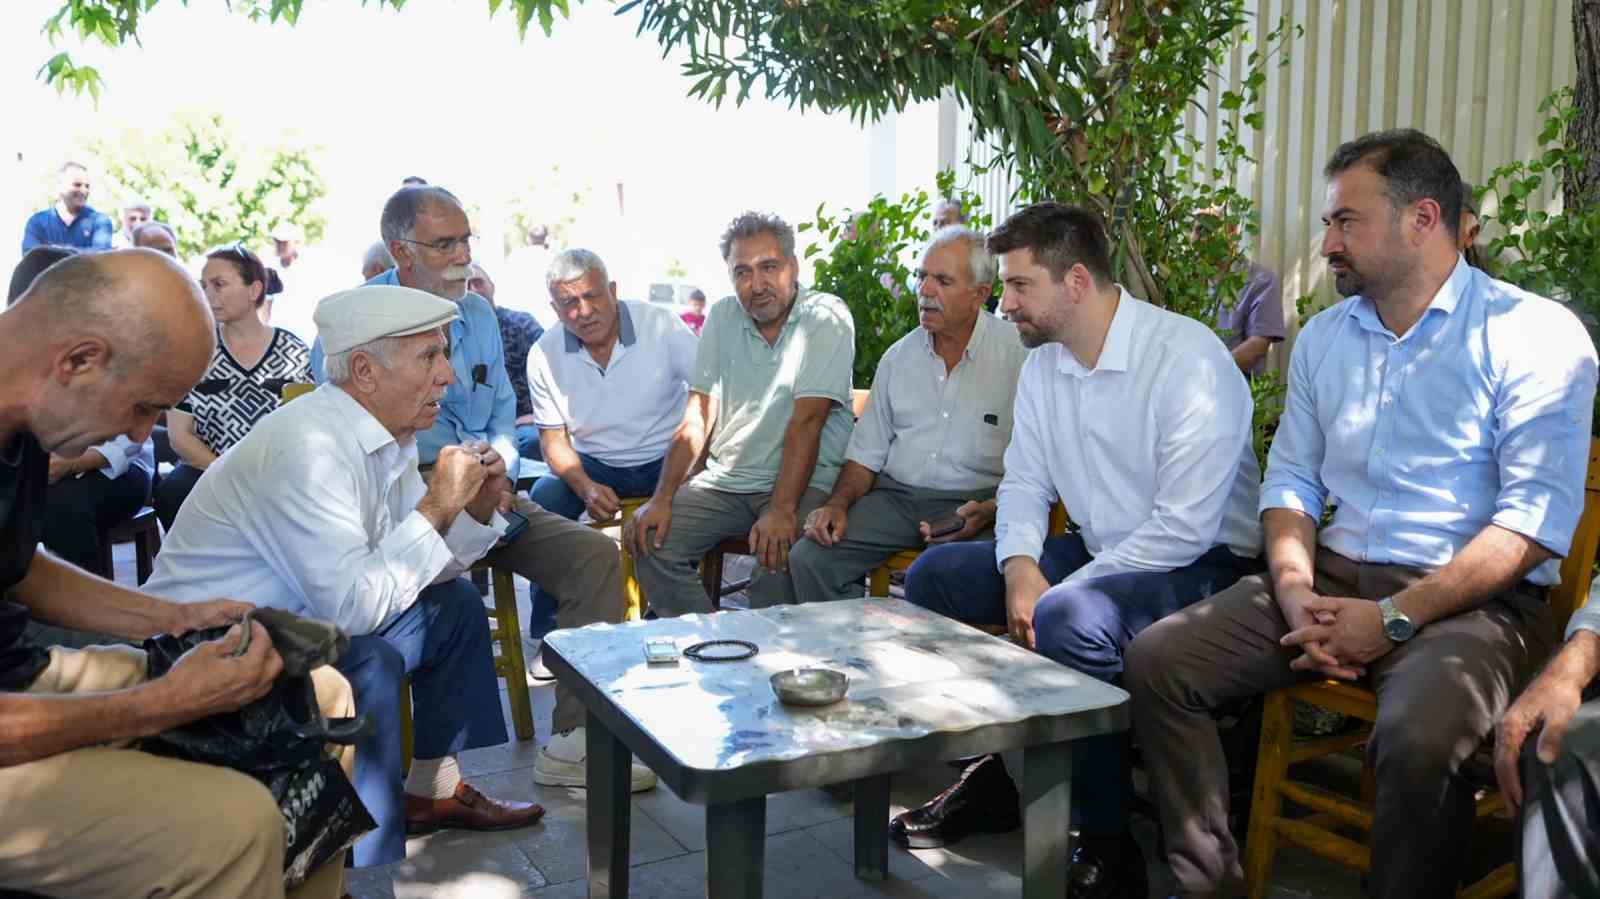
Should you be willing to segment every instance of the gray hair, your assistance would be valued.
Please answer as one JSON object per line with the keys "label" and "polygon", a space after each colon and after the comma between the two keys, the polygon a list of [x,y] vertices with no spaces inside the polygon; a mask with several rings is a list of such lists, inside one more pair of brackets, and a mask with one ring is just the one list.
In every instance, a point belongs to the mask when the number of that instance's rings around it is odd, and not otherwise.
{"label": "gray hair", "polygon": [[347,383],[353,374],[351,370],[354,354],[363,353],[374,359],[381,365],[388,367],[392,365],[394,355],[399,349],[401,338],[395,337],[381,337],[353,347],[343,352],[326,356],[324,362],[324,378],[328,383],[340,385]]}
{"label": "gray hair", "polygon": [[363,257],[362,266],[363,270],[375,266],[380,266],[385,270],[394,268],[396,263],[385,241],[380,240],[370,246]]}
{"label": "gray hair", "polygon": [[943,227],[937,231],[930,240],[925,252],[931,252],[936,249],[956,243],[966,243],[968,250],[969,273],[974,285],[992,285],[996,274],[997,264],[994,256],[987,248],[985,236],[974,229],[960,224]]}
{"label": "gray hair", "polygon": [[131,209],[141,209],[148,213],[153,213],[153,207],[146,201],[140,198],[131,198],[121,206],[121,211],[125,212]]}
{"label": "gray hair", "polygon": [[384,205],[380,220],[380,234],[385,241],[408,239],[413,236],[416,219],[424,207],[431,203],[449,204],[461,208],[462,204],[452,193],[440,186],[406,186],[394,193]]}
{"label": "gray hair", "polygon": [[591,272],[598,272],[603,283],[609,283],[610,279],[605,264],[595,252],[581,248],[571,248],[563,251],[554,257],[546,273],[546,288],[553,290],[556,285],[579,279]]}
{"label": "gray hair", "polygon": [[763,234],[769,234],[777,238],[782,255],[794,258],[795,236],[793,228],[776,214],[752,211],[748,211],[731,220],[720,239],[720,253],[725,262],[729,259],[733,241],[747,239]]}
{"label": "gray hair", "polygon": [[155,230],[163,232],[177,245],[177,237],[174,229],[165,223],[157,220],[151,219],[137,226],[130,236],[136,244],[140,235],[147,230]]}
{"label": "gray hair", "polygon": [[946,197],[939,200],[933,207],[933,215],[936,219],[940,212],[948,208],[952,208],[956,210],[958,217],[958,221],[965,222],[967,217],[962,203],[956,200]]}

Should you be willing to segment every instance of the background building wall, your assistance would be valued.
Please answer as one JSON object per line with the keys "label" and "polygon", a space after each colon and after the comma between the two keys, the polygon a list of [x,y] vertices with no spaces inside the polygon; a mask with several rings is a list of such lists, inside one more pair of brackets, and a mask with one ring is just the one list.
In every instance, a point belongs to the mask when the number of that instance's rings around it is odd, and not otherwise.
{"label": "background building wall", "polygon": [[[1221,77],[1186,116],[1188,132],[1207,141],[1207,164],[1214,159],[1222,94],[1243,77],[1247,56],[1283,20],[1305,32],[1288,46],[1286,66],[1269,65],[1263,101],[1264,128],[1246,133],[1257,163],[1236,173],[1236,187],[1251,196],[1261,219],[1254,257],[1280,273],[1293,334],[1295,297],[1316,292],[1324,301],[1333,297],[1319,252],[1324,181],[1321,166],[1340,142],[1375,129],[1409,126],[1426,131],[1446,146],[1464,177],[1477,186],[1497,165],[1532,154],[1544,117],[1536,107],[1556,87],[1573,84],[1575,69],[1570,0],[1247,0],[1254,42],[1236,48],[1222,67]],[[972,165],[988,162],[989,149],[970,140],[970,123],[962,112],[955,112],[967,152],[960,166],[999,218],[1009,212],[1013,181],[1005,172],[975,173]],[[1559,206],[1559,192],[1547,189],[1536,201],[1552,209]],[[1281,345],[1273,353],[1280,368],[1288,358]]]}

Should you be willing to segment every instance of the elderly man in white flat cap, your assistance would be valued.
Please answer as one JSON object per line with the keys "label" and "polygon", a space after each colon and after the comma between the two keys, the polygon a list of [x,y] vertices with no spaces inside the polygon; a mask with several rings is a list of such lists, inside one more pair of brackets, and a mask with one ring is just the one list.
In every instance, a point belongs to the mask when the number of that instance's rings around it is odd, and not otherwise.
{"label": "elderly man in white flat cap", "polygon": [[[447,355],[447,328],[459,313],[455,303],[402,286],[366,286],[333,294],[320,302],[314,315],[327,352],[328,383],[272,413],[206,471],[180,512],[145,589],[180,602],[230,595],[339,625],[351,638],[351,651],[335,665],[353,685],[357,706],[376,721],[372,736],[357,746],[355,785],[380,827],[354,847],[357,867],[403,860],[406,834],[446,827],[491,830],[531,825],[544,813],[537,804],[491,799],[462,781],[456,760],[459,752],[507,740],[484,605],[463,572],[504,538],[511,493],[503,460],[483,443],[443,447],[428,484],[418,475],[416,433],[433,426],[442,393],[454,377]],[[414,762],[401,782],[401,681],[409,674],[414,712]]]}

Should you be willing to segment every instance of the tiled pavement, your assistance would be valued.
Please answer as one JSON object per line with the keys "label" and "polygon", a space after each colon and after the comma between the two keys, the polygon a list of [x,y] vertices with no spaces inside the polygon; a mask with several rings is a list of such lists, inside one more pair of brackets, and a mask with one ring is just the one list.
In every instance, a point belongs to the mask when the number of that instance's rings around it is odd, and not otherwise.
{"label": "tiled pavement", "polygon": [[[490,795],[540,802],[548,812],[539,824],[522,830],[496,833],[446,831],[410,840],[405,862],[349,872],[346,889],[357,899],[499,899],[504,896],[576,899],[587,896],[584,791],[536,786],[530,778],[538,743],[509,743],[462,754],[463,774]],[[772,899],[850,899],[854,897],[1000,897],[1021,895],[1021,832],[971,837],[952,849],[905,851],[891,846],[888,880],[878,884],[854,879],[851,858],[851,806],[818,789],[773,795],[768,802],[765,854],[765,894]],[[644,899],[684,899],[705,896],[704,809],[683,802],[663,786],[633,797],[630,893]],[[1362,894],[1357,876],[1299,852],[1282,852],[1275,869],[1273,899],[1354,899]],[[897,773],[892,784],[893,813],[918,804],[947,785],[953,772],[946,766]],[[1163,895],[1172,882],[1165,866],[1155,862],[1155,829],[1149,821],[1140,821],[1135,831],[1151,864],[1152,895]],[[532,688],[538,742],[548,737],[553,688],[537,681]],[[131,546],[119,546],[116,553],[119,581],[134,581]],[[748,571],[748,559],[730,559],[726,576],[733,581]],[[526,614],[526,585],[519,580],[519,597]]]}

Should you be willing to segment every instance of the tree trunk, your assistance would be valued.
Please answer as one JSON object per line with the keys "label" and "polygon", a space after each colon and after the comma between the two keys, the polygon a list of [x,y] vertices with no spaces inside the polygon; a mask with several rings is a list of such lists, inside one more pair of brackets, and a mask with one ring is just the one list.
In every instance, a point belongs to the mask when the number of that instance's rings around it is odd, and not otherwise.
{"label": "tree trunk", "polygon": [[1600,0],[1573,0],[1573,23],[1576,57],[1576,75],[1574,95],[1575,115],[1569,126],[1568,145],[1584,153],[1584,164],[1580,169],[1568,171],[1564,186],[1564,202],[1570,209],[1585,205],[1600,199]]}

